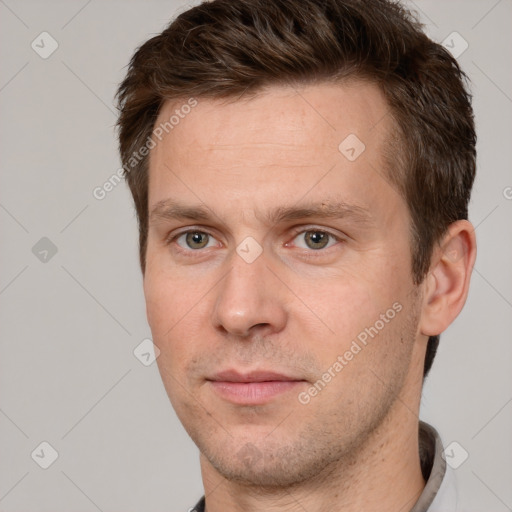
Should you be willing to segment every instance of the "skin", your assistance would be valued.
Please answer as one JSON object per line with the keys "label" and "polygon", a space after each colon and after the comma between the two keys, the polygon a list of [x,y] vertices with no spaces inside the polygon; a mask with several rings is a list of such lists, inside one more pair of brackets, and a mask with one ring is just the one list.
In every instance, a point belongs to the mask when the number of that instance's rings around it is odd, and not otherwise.
{"label": "skin", "polygon": [[[298,89],[272,86],[251,99],[222,100],[198,99],[198,105],[155,146],[150,155],[149,205],[150,219],[144,285],[149,325],[160,352],[158,366],[169,398],[184,427],[199,448],[207,511],[314,511],[410,510],[424,488],[418,451],[418,417],[427,337],[442,332],[458,314],[466,299],[476,249],[473,228],[467,220],[454,223],[433,253],[430,273],[418,287],[411,275],[410,218],[405,202],[385,178],[384,146],[393,126],[385,100],[376,85],[354,82],[341,84],[317,84]],[[227,368],[240,371],[271,370],[301,379],[292,389],[259,405],[234,404],[217,393],[208,378]],[[311,388],[350,347],[353,340],[397,303],[402,309],[305,405],[297,397]],[[365,216],[297,218],[269,223],[266,215],[277,207],[293,207],[314,202],[325,208],[341,201]],[[190,206],[203,205],[209,219],[177,219],[168,214],[169,200]],[[365,144],[364,153],[350,162],[337,147],[351,133]],[[252,236],[263,252],[250,264],[235,249]],[[165,103],[156,124],[168,119],[185,101]],[[320,229],[333,235],[324,248],[311,247],[311,235],[318,241]],[[182,231],[205,232],[190,241]]]}

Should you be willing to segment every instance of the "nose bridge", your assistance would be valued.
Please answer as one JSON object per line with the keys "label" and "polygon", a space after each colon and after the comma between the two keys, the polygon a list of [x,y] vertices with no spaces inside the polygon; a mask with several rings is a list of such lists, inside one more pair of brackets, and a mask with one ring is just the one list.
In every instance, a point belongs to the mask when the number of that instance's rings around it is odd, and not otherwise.
{"label": "nose bridge", "polygon": [[266,254],[262,251],[255,257],[255,247],[251,247],[251,241],[241,243],[233,254],[230,262],[231,268],[225,278],[219,284],[213,312],[213,322],[215,326],[238,336],[249,336],[252,327],[264,325],[270,330],[281,330],[286,320],[286,313],[280,300],[280,294],[275,280],[267,267],[267,261]]}

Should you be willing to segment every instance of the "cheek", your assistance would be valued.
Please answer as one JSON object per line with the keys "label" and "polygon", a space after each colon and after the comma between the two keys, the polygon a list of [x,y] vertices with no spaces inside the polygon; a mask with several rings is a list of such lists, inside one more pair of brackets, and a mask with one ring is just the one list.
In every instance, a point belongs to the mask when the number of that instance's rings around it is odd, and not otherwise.
{"label": "cheek", "polygon": [[174,373],[179,370],[179,361],[185,358],[184,352],[190,343],[186,344],[187,338],[184,334],[190,327],[190,320],[193,316],[194,309],[192,305],[197,304],[197,294],[186,287],[177,279],[172,279],[164,273],[159,271],[153,271],[149,266],[144,279],[144,292],[146,303],[147,319],[152,332],[153,340],[160,350],[160,355],[158,363]]}
{"label": "cheek", "polygon": [[179,323],[189,315],[200,301],[208,285],[204,280],[199,277],[192,279],[185,277],[182,272],[177,271],[168,265],[163,258],[154,258],[148,259],[144,281],[144,291],[148,321],[153,332],[159,336],[170,334]]}
{"label": "cheek", "polygon": [[330,344],[338,345],[350,341],[366,328],[375,324],[379,319],[381,314],[385,314],[404,294],[404,288],[398,280],[398,273],[390,271],[391,267],[382,268],[375,269],[358,272],[340,272],[324,277],[316,283],[296,283],[297,296],[301,298],[303,303],[310,306],[311,311],[306,311],[314,323],[315,318],[321,321]]}
{"label": "cheek", "polygon": [[153,341],[160,351],[159,356],[156,360],[161,377],[168,396],[174,408],[180,417],[184,414],[183,407],[186,407],[186,395],[183,390],[190,387],[186,367],[194,357],[193,351],[197,350],[196,343],[191,343],[191,339],[200,339],[197,330],[197,322],[193,322],[195,309],[191,309],[193,298],[184,290],[180,289],[180,283],[160,273],[148,270],[145,277],[144,286],[148,322],[151,329]]}
{"label": "cheek", "polygon": [[172,327],[175,315],[175,308],[176,304],[170,289],[165,280],[156,273],[151,270],[151,268],[147,268],[144,280],[144,291],[146,306],[147,319],[154,336],[161,336],[161,334]]}

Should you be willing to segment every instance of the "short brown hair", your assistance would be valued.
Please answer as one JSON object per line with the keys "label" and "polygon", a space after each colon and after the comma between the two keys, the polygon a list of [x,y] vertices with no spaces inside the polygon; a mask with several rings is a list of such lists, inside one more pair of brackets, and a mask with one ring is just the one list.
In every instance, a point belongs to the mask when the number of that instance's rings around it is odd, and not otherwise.
{"label": "short brown hair", "polygon": [[[413,15],[398,4],[387,0],[214,0],[195,7],[179,15],[163,32],[144,43],[132,57],[127,74],[118,91],[120,153],[126,178],[134,199],[139,225],[140,262],[144,273],[148,223],[148,156],[140,156],[139,150],[150,137],[163,102],[183,98],[235,98],[274,85],[305,85],[356,77],[376,83],[385,95],[397,128],[399,149],[387,177],[404,197],[411,215],[411,258],[414,283],[419,284],[428,272],[433,249],[453,221],[467,219],[469,199],[476,169],[476,139],[470,95],[465,86],[466,77],[453,57],[441,46],[428,38]],[[424,367],[424,379],[430,370],[439,342],[439,336],[432,336],[429,340]]]}

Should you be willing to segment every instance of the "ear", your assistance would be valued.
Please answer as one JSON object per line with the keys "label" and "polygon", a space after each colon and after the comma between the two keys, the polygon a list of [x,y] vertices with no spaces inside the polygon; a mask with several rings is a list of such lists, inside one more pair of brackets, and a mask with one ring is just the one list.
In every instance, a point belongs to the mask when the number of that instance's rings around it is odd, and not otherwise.
{"label": "ear", "polygon": [[462,310],[467,298],[471,274],[476,257],[476,239],[473,225],[468,220],[460,220],[451,224],[442,240],[434,249],[432,257],[430,270],[423,283],[424,288],[423,305],[419,327],[422,334],[428,336],[434,336],[440,334],[449,326]]}

